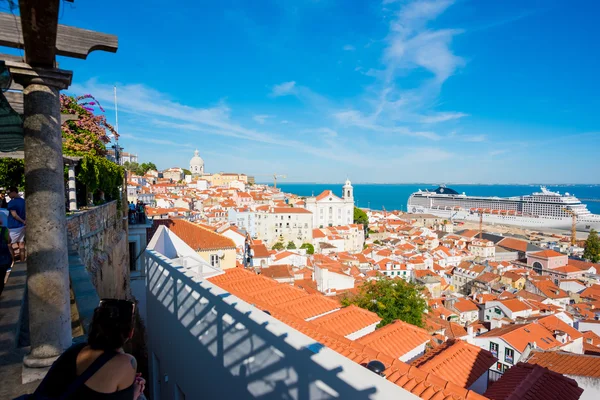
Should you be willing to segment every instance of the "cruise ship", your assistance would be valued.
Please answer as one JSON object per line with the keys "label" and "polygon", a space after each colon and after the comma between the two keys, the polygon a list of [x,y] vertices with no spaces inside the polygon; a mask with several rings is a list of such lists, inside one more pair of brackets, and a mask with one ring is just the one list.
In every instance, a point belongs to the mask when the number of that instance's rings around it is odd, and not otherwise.
{"label": "cruise ship", "polygon": [[553,192],[542,186],[541,191],[528,195],[509,197],[497,197],[469,196],[442,185],[433,191],[418,191],[410,195],[407,205],[407,211],[414,213],[427,213],[446,218],[453,221],[479,221],[481,214],[484,223],[493,224],[512,225],[527,228],[539,228],[570,229],[572,224],[572,213],[576,215],[578,231],[600,230],[600,215],[592,214],[583,203],[572,194],[566,193]]}

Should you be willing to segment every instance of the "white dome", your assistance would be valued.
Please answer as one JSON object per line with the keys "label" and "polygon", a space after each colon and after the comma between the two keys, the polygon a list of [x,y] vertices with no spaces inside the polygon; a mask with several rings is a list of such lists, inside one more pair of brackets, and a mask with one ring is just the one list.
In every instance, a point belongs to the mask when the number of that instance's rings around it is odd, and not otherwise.
{"label": "white dome", "polygon": [[195,150],[194,155],[195,156],[191,158],[190,162],[190,166],[202,166],[204,165],[204,161],[203,160],[199,155],[199,151],[197,150]]}

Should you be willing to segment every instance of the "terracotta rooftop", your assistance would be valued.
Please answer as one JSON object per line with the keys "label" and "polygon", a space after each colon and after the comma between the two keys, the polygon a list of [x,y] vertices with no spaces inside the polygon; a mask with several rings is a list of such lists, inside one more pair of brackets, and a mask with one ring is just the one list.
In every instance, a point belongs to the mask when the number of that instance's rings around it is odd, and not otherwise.
{"label": "terracotta rooftop", "polygon": [[279,304],[279,308],[297,317],[304,319],[312,318],[335,310],[341,308],[341,304],[334,300],[320,294],[315,293],[292,300],[285,303]]}
{"label": "terracotta rooftop", "polygon": [[583,392],[583,389],[579,388],[576,381],[545,368],[535,365],[519,363],[510,369],[484,393],[484,396],[492,400],[510,400],[514,399],[541,400],[578,400]]}
{"label": "terracotta rooftop", "polygon": [[276,207],[272,209],[272,213],[280,214],[283,213],[289,213],[298,214],[302,213],[307,214],[313,214],[308,210],[304,208],[296,207]]}
{"label": "terracotta rooftop", "polygon": [[342,336],[346,336],[356,332],[373,324],[380,322],[382,319],[376,314],[353,305],[351,305],[336,312],[314,319],[311,322],[318,326],[337,333]]}
{"label": "terracotta rooftop", "polygon": [[540,251],[538,252],[528,254],[535,257],[547,259],[553,257],[558,257],[567,256],[564,254],[562,254],[553,250],[547,250]]}
{"label": "terracotta rooftop", "polygon": [[160,225],[164,225],[182,240],[189,246],[196,251],[227,249],[235,249],[235,244],[232,239],[182,219],[166,219],[164,220],[155,220],[155,224]]}
{"label": "terracotta rooftop", "polygon": [[447,380],[461,387],[468,388],[498,360],[490,352],[461,340],[451,340],[429,351],[419,358],[413,361],[411,365],[417,367],[421,370],[427,372],[431,372],[442,378]]}
{"label": "terracotta rooftop", "polygon": [[526,363],[535,364],[549,369],[560,374],[575,376],[585,376],[600,379],[600,357],[570,353],[560,351],[556,352],[547,352],[533,350]]}
{"label": "terracotta rooftop", "polygon": [[259,298],[264,302],[268,304],[279,305],[292,301],[304,298],[309,296],[304,290],[288,285],[279,284],[275,286],[270,286],[261,290],[253,292],[251,296]]}
{"label": "terracotta rooftop", "polygon": [[491,330],[479,336],[480,337],[500,337],[520,352],[523,352],[526,348],[528,344],[532,344],[535,342],[538,347],[544,350],[554,349],[559,347],[563,344],[555,339],[554,340],[553,333],[541,325],[536,323],[531,323],[527,324],[512,324]]}
{"label": "terracotta rooftop", "polygon": [[507,248],[512,250],[516,250],[522,252],[526,252],[528,243],[525,241],[507,237],[507,238],[502,239],[501,241],[497,243],[499,246]]}
{"label": "terracotta rooftop", "polygon": [[503,300],[499,302],[510,310],[510,311],[514,312],[518,312],[532,309],[532,307],[517,299],[510,299],[506,300]]}
{"label": "terracotta rooftop", "polygon": [[476,303],[468,299],[463,299],[456,301],[454,304],[454,308],[460,312],[478,311],[479,309]]}
{"label": "terracotta rooftop", "polygon": [[384,353],[398,359],[418,347],[430,341],[431,337],[426,330],[399,320],[394,322],[376,330],[369,334],[358,339],[357,342],[368,346],[376,350]]}
{"label": "terracotta rooftop", "polygon": [[293,278],[293,272],[291,266],[283,264],[284,265],[272,265],[261,269],[261,275],[274,279],[283,279],[287,278],[289,279]]}
{"label": "terracotta rooftop", "polygon": [[557,330],[567,333],[570,337],[572,341],[573,340],[583,337],[583,334],[573,327],[554,315],[549,315],[538,320],[539,325],[540,324],[550,331],[553,332]]}
{"label": "terracotta rooftop", "polygon": [[269,251],[268,251],[267,247],[263,244],[253,244],[251,247],[252,253],[253,251],[253,256],[259,258],[265,258],[270,257]]}

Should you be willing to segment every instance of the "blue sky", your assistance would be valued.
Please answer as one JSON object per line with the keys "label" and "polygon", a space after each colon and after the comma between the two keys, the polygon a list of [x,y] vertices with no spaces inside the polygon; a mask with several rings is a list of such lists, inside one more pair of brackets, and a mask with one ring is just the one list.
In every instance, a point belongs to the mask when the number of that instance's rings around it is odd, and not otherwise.
{"label": "blue sky", "polygon": [[209,172],[232,171],[253,174],[262,182],[273,172],[287,175],[288,181],[341,182],[348,176],[355,182],[572,183],[600,183],[598,156],[600,149],[600,79],[600,25],[596,24],[600,3],[539,0],[346,1],[342,0],[178,1],[176,6],[164,1],[146,0],[143,7],[139,2],[107,1],[66,3],[59,22],[118,35],[120,44],[117,54],[95,52],[85,61],[60,58],[60,67],[75,70],[71,92],[94,94],[106,108],[109,120],[113,121],[112,86],[118,85],[121,145],[162,168],[187,165],[194,149],[198,148]]}

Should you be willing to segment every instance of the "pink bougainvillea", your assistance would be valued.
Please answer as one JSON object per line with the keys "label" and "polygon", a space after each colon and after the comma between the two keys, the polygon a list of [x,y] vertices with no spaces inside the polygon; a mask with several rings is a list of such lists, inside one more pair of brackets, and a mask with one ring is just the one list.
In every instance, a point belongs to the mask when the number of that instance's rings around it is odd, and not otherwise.
{"label": "pink bougainvillea", "polygon": [[102,156],[106,155],[106,145],[110,142],[113,137],[118,139],[118,134],[111,124],[107,122],[106,117],[102,114],[95,114],[96,108],[103,114],[104,110],[96,99],[92,95],[88,94],[76,97],[61,94],[60,98],[61,106],[61,113],[66,114],[71,114],[77,116],[77,120],[66,121],[62,126],[63,138],[63,150],[66,155],[95,155]]}

